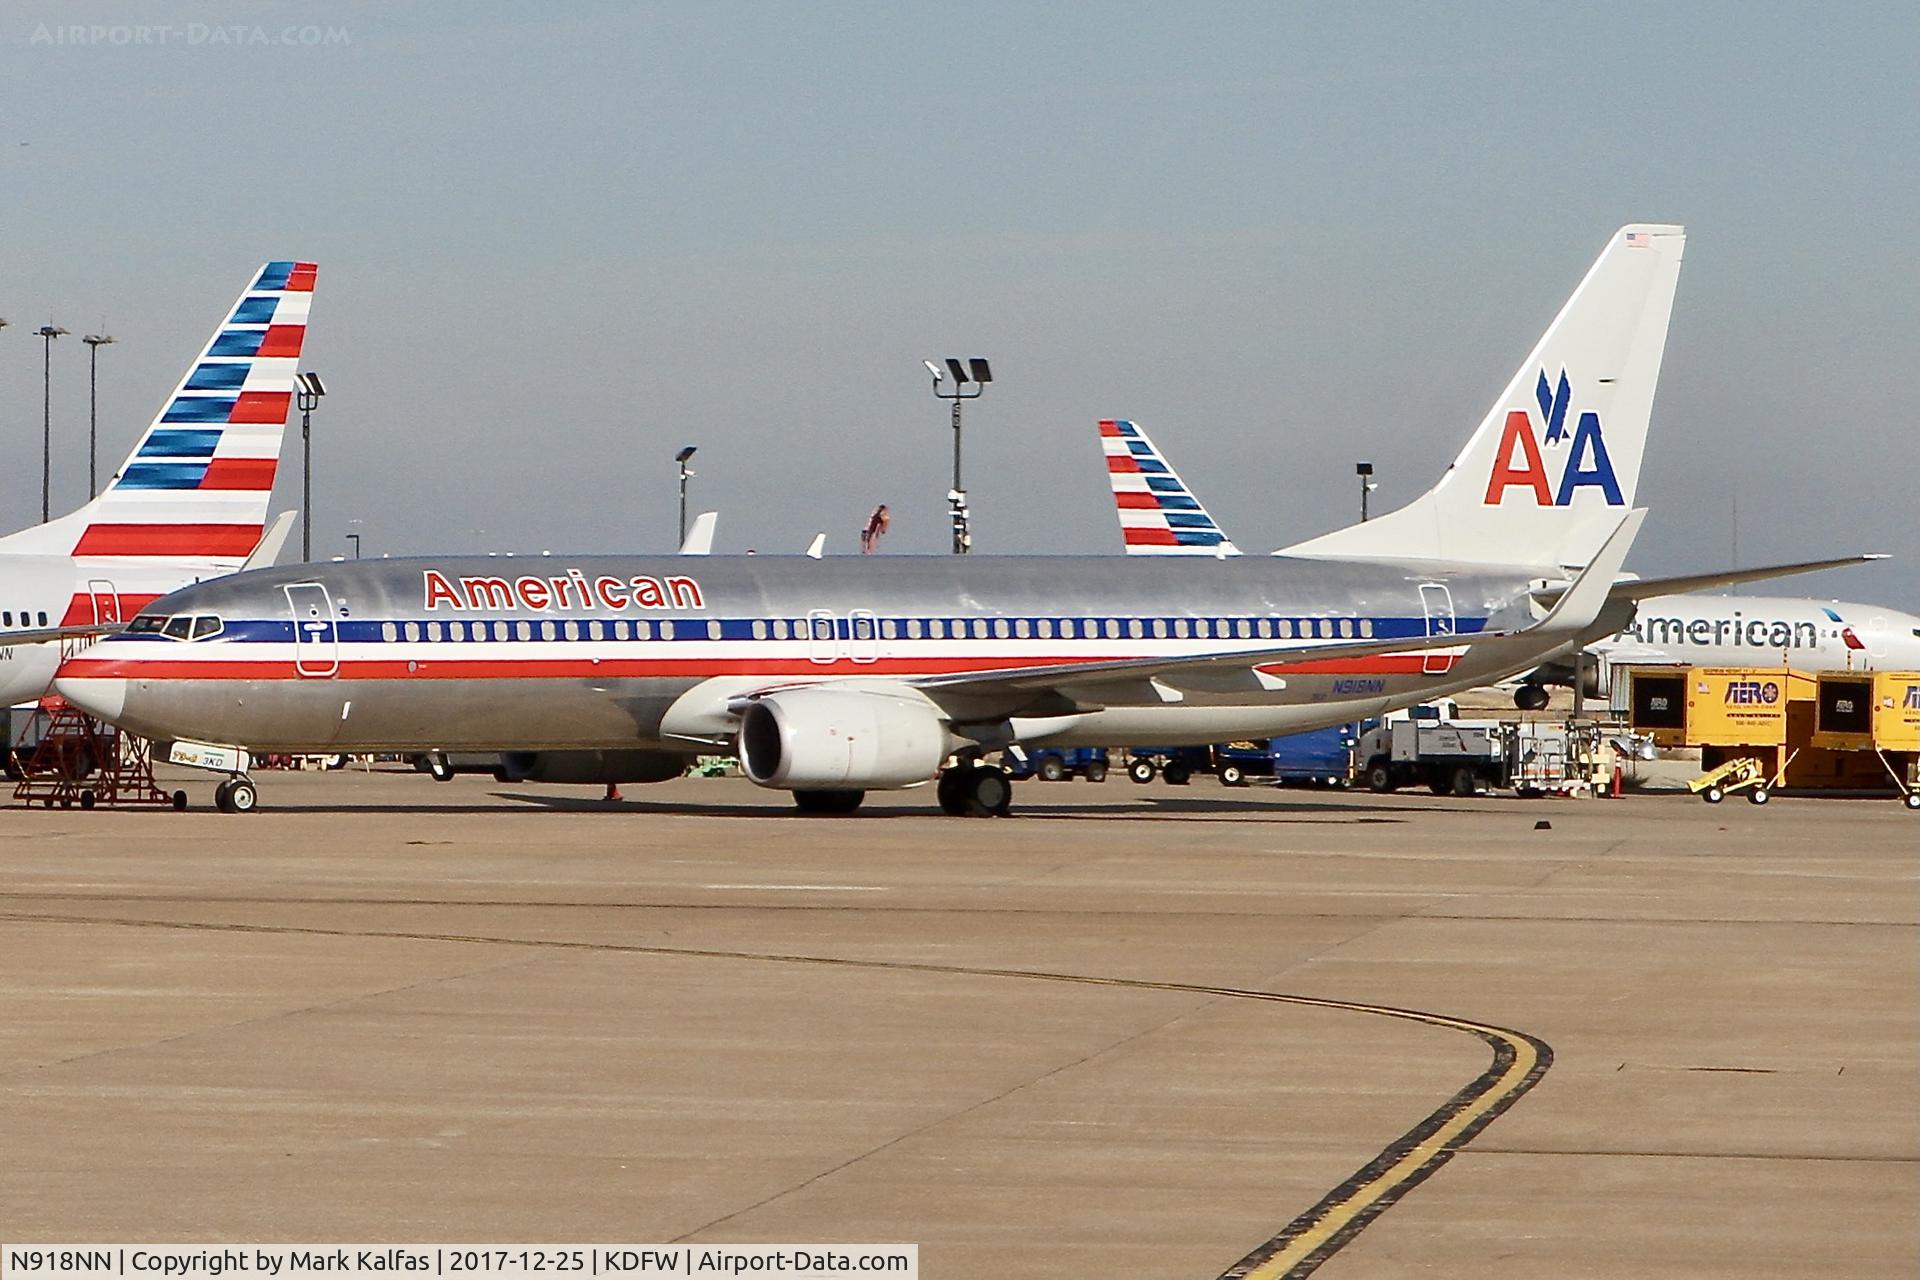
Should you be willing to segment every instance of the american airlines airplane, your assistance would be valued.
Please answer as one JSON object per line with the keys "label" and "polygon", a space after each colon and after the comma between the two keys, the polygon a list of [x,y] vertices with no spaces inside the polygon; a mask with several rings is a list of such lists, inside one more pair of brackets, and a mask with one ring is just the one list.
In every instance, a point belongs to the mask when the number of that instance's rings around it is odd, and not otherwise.
{"label": "american airlines airplane", "polygon": [[262,267],[100,496],[67,516],[0,538],[0,707],[40,698],[60,663],[60,645],[114,629],[155,600],[185,585],[236,572],[260,549],[317,270],[313,263],[273,262]]}
{"label": "american airlines airplane", "polygon": [[[978,754],[1010,744],[1201,743],[1344,723],[1528,670],[1573,643],[1616,630],[1642,596],[1776,575],[1778,567],[1651,583],[1615,580],[1645,512],[1630,506],[1681,257],[1682,229],[1644,224],[1621,229],[1427,502],[1426,529],[1404,531],[1398,554],[1224,558],[1190,562],[1068,557],[761,557],[551,558],[535,569],[494,559],[435,557],[304,566],[247,573],[179,591],[63,667],[55,687],[89,712],[176,747],[172,757],[230,774],[215,794],[222,810],[254,808],[249,751],[504,751],[522,777],[645,782],[677,776],[693,753],[735,749],[754,783],[791,792],[802,811],[848,813],[870,792],[931,782],[945,812],[983,817],[1008,812],[1011,782]],[[1566,369],[1580,413],[1573,446],[1549,475],[1532,409],[1534,368]]]}

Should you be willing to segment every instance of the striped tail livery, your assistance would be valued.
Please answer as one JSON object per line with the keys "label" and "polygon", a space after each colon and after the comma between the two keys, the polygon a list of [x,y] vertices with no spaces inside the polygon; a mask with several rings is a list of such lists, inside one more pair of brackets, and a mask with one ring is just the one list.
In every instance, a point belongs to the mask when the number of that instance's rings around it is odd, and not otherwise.
{"label": "striped tail livery", "polygon": [[1138,425],[1128,420],[1101,420],[1099,430],[1109,478],[1128,555],[1185,555],[1236,556],[1241,554]]}

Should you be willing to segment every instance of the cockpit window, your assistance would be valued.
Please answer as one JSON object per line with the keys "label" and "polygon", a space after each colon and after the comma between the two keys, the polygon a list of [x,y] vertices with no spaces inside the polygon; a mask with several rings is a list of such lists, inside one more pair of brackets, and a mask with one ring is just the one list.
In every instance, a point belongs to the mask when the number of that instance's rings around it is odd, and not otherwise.
{"label": "cockpit window", "polygon": [[135,617],[126,630],[132,634],[155,634],[160,633],[167,620],[163,617],[158,615],[142,615]]}
{"label": "cockpit window", "polygon": [[142,615],[129,624],[128,631],[135,634],[160,634],[172,639],[183,641],[202,640],[221,634],[225,628],[222,619],[215,615],[178,615],[167,618],[156,616]]}
{"label": "cockpit window", "polygon": [[192,640],[203,640],[219,634],[224,630],[223,621],[217,616],[209,615],[195,617],[192,635]]}
{"label": "cockpit window", "polygon": [[188,641],[191,637],[191,631],[193,620],[190,616],[181,615],[170,618],[166,621],[161,632],[169,638]]}

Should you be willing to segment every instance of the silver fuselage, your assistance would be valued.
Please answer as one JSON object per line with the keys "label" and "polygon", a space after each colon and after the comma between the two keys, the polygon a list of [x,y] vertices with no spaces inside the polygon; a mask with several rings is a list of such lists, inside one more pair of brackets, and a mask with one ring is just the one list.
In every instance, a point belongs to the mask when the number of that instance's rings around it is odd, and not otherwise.
{"label": "silver fuselage", "polygon": [[[728,743],[741,698],[774,687],[830,680],[897,681],[958,672],[1392,638],[1518,629],[1534,621],[1527,569],[1257,557],[1207,562],[1067,557],[541,557],[391,559],[261,570],[195,586],[155,602],[144,616],[218,618],[218,634],[190,640],[139,632],[106,639],[63,667],[58,687],[81,704],[145,736],[242,746],[257,751],[708,749]],[[1496,679],[1513,669],[1433,651],[1104,685],[1085,691],[960,693],[943,699],[956,727],[992,725],[1022,741],[1093,745],[1200,743],[1346,722]]]}

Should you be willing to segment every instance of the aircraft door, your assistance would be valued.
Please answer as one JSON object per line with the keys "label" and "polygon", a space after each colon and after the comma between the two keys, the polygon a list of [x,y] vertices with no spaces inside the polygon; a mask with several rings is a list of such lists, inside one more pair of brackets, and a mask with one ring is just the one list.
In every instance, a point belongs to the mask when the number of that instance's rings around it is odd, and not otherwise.
{"label": "aircraft door", "polygon": [[[1419,588],[1428,636],[1451,636],[1457,633],[1454,606],[1449,587],[1440,583],[1424,583]],[[1444,674],[1450,670],[1455,660],[1454,656],[1440,651],[1430,650],[1423,655],[1423,674]]]}
{"label": "aircraft door", "polygon": [[293,626],[296,675],[309,678],[330,678],[337,674],[339,665],[337,631],[333,606],[328,590],[319,583],[297,583],[283,587],[289,602]]}
{"label": "aircraft door", "polygon": [[1891,628],[1885,616],[1875,616],[1870,618],[1866,626],[1868,651],[1875,660],[1884,660],[1888,655]]}
{"label": "aircraft door", "polygon": [[91,597],[95,624],[117,624],[123,621],[120,612],[117,592],[112,582],[104,579],[94,579],[88,581],[88,590]]}
{"label": "aircraft door", "polygon": [[809,656],[812,662],[824,665],[833,663],[838,655],[835,615],[829,610],[809,610],[808,619]]}
{"label": "aircraft door", "polygon": [[855,663],[874,663],[879,655],[879,629],[876,615],[869,609],[855,609],[849,613],[849,655]]}

